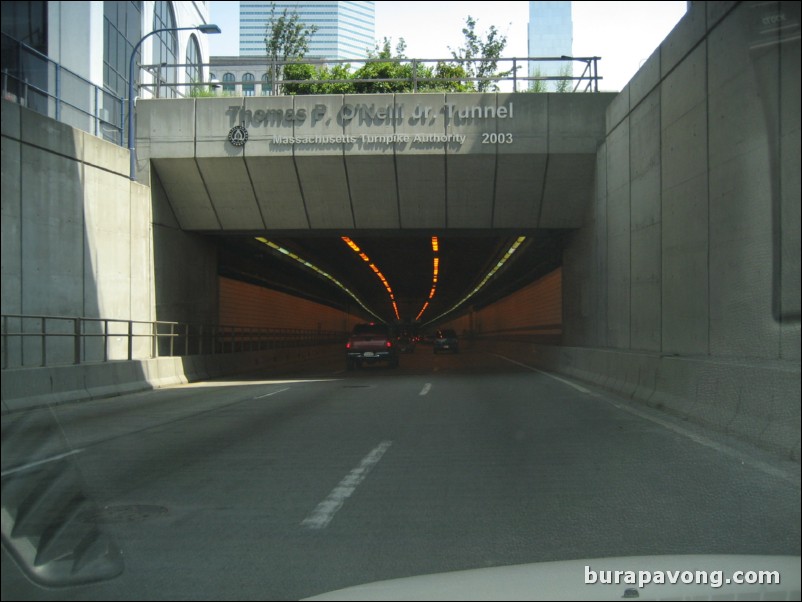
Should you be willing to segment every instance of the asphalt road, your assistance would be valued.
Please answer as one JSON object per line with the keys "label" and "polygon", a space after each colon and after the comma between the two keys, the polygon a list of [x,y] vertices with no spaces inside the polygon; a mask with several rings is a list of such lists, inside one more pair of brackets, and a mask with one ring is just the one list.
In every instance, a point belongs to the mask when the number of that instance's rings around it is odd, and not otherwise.
{"label": "asphalt road", "polygon": [[433,355],[431,347],[419,346],[415,353],[403,356],[398,370],[377,366],[345,373],[343,362],[284,378],[252,377],[201,383],[112,399],[62,405],[53,410],[90,495],[104,510],[98,517],[124,552],[125,573],[109,582],[50,591],[32,586],[3,557],[3,599],[296,599],[375,580],[474,568],[558,560],[661,554],[800,554],[800,467],[592,389],[472,348],[457,355]]}

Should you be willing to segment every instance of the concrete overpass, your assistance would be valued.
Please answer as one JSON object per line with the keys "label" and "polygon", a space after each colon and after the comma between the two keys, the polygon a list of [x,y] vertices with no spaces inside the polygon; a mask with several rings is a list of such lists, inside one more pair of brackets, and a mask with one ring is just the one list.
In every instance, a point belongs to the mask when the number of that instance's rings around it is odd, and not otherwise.
{"label": "concrete overpass", "polygon": [[[485,94],[404,94],[202,98],[182,100],[143,100],[138,102],[138,162],[145,180],[151,167],[182,230],[219,234],[244,255],[260,252],[252,237],[269,235],[344,281],[383,320],[412,322],[426,303],[425,321],[453,308],[509,247],[508,236],[525,234],[531,239],[517,256],[512,281],[536,278],[559,266],[562,249],[559,232],[579,228],[593,200],[596,150],[604,142],[606,109],[616,94]],[[353,258],[339,237],[344,234],[354,237],[393,284],[395,306],[369,269]],[[442,267],[436,295],[430,299],[432,260],[429,238],[436,233],[442,238]],[[236,259],[225,268],[236,277],[243,272]],[[249,273],[265,269],[251,265]]]}
{"label": "concrete overpass", "polygon": [[[350,230],[413,230],[578,228],[592,199],[597,148],[605,137],[605,111],[615,94],[490,94],[410,94],[175,99],[138,101],[138,164],[143,171],[152,163],[183,230],[231,232]],[[234,145],[228,137],[233,128],[243,128]]]}

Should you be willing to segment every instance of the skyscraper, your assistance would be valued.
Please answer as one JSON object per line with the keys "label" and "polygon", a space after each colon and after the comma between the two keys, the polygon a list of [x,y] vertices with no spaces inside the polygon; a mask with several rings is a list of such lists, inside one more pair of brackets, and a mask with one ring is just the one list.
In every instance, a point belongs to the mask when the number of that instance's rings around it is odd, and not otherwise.
{"label": "skyscraper", "polygon": [[275,14],[279,16],[286,10],[291,13],[296,11],[302,24],[318,27],[311,39],[306,58],[334,59],[362,58],[375,47],[375,1],[270,2],[240,1],[240,56],[264,56],[266,52],[264,39],[266,24],[270,21],[272,9],[275,5]]}
{"label": "skyscraper", "polygon": [[[571,1],[529,1],[528,52],[530,57],[549,57],[572,56],[573,30]],[[529,73],[530,77],[538,75],[547,76],[572,75],[572,62],[544,61],[536,63],[529,63]],[[553,91],[557,89],[558,81],[545,82],[545,91]]]}

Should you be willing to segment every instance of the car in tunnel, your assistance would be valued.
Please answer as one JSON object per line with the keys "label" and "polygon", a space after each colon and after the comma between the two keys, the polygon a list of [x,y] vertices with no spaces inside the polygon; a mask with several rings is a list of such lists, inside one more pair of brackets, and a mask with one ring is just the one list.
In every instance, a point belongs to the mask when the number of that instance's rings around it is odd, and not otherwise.
{"label": "car in tunnel", "polygon": [[346,345],[346,366],[349,371],[366,364],[372,364],[380,362],[387,362],[390,368],[398,367],[399,363],[397,346],[394,344],[391,329],[384,324],[372,323],[356,324]]}
{"label": "car in tunnel", "polygon": [[396,339],[396,346],[399,353],[414,353],[416,345],[416,341],[415,337],[407,333],[402,332]]}
{"label": "car in tunnel", "polygon": [[457,335],[455,331],[451,329],[442,329],[437,332],[433,341],[433,353],[437,353],[443,351],[449,351],[453,353],[459,353],[459,344]]}

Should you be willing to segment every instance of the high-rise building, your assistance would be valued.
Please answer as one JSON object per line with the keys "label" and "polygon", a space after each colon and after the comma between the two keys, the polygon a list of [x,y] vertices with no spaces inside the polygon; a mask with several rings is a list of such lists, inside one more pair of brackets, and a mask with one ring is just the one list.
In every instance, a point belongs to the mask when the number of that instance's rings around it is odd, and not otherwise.
{"label": "high-rise building", "polygon": [[[209,54],[206,36],[191,28],[208,23],[207,2],[131,1],[124,0],[88,1],[66,1],[2,2],[2,68],[4,75],[4,96],[15,100],[22,99],[27,107],[54,117],[68,124],[118,142],[124,141],[123,122],[128,91],[131,54],[142,38],[157,30],[164,30],[149,37],[139,48],[135,62],[149,67],[135,70],[135,83],[142,84],[135,94],[143,96],[177,97],[191,95],[191,83],[207,80]],[[58,70],[58,83],[53,75]]]}
{"label": "high-rise building", "polygon": [[281,16],[286,9],[290,13],[298,13],[300,23],[317,28],[311,39],[306,58],[335,59],[364,58],[375,46],[375,1],[274,2],[240,1],[240,56],[264,56],[266,52],[265,42],[266,28],[274,8],[276,17]]}
{"label": "high-rise building", "polygon": [[[573,32],[571,1],[529,1],[528,50],[529,57],[551,57],[572,56]],[[529,63],[529,77],[544,76],[572,75],[573,64],[569,61],[543,61]],[[543,87],[544,91],[555,91],[558,87],[558,81],[547,81]]]}

